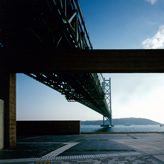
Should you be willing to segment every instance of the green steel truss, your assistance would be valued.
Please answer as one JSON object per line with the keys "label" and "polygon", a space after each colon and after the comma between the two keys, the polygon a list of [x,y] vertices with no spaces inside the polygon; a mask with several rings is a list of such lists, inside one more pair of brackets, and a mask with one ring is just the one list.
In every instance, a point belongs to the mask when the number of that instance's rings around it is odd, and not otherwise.
{"label": "green steel truss", "polygon": [[[8,1],[3,1],[2,5],[1,5],[4,10],[1,12],[3,24],[0,34],[3,33],[3,36],[1,42],[4,45],[5,49],[14,50],[37,50],[48,50],[62,50],[79,49],[77,50],[93,49],[85,23],[78,1],[79,0],[39,0],[31,1],[23,0],[15,2],[15,0]],[[36,73],[24,73],[31,77],[56,90],[65,96],[67,100],[71,102],[75,101],[81,103],[107,117],[111,116],[110,115],[110,111],[108,109],[108,105],[105,98],[105,94],[100,81],[97,74],[89,73],[70,73],[66,74],[56,73],[46,73],[48,72]],[[39,54],[33,54],[34,58]],[[15,54],[13,52],[12,57],[14,58]],[[8,59],[8,54],[6,54],[6,59]],[[26,54],[21,54],[27,58]]]}
{"label": "green steel truss", "polygon": [[100,76],[97,75],[99,74],[93,73],[44,73],[25,73],[29,76],[56,90],[62,94],[65,95],[66,99],[70,102],[78,102],[90,108],[108,118],[110,117],[110,112],[108,108],[108,105],[106,101],[104,90],[100,81]]}
{"label": "green steel truss", "polygon": [[108,108],[110,112],[110,114],[107,118],[104,114],[103,117],[103,125],[101,126],[109,126],[107,125],[113,126],[112,119],[112,112],[111,97],[111,78],[108,79],[110,80],[105,80],[105,77],[104,80],[103,84],[102,84],[104,89],[106,102],[107,102]]}
{"label": "green steel truss", "polygon": [[44,48],[53,49],[92,49],[92,45],[89,36],[82,13],[79,5],[78,0],[39,0],[31,1],[23,0],[15,2],[15,0],[11,0],[7,1],[3,1],[1,4],[2,12],[1,10],[2,20],[2,29],[0,33],[4,37],[0,38],[0,43],[7,49],[40,49]]}

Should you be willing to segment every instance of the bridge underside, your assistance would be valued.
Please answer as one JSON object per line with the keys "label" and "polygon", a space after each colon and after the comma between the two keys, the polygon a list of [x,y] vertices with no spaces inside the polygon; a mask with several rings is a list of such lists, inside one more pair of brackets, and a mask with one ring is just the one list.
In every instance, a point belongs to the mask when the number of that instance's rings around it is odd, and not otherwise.
{"label": "bridge underside", "polygon": [[[68,23],[72,15],[75,11],[75,8],[71,9],[69,4],[67,10],[68,12],[66,17],[59,5],[55,5],[55,2],[64,2],[64,0],[42,0],[44,1],[37,0],[33,1],[21,0],[16,3],[15,0],[1,1],[0,10],[1,19],[0,42],[3,44],[3,48],[0,47],[0,68],[7,71],[20,72],[70,72],[81,72],[85,73],[88,72],[127,73],[137,73],[164,72],[164,50],[104,50],[106,51],[98,50],[85,50],[81,51],[73,50],[66,51],[69,49],[79,49],[75,40],[76,32],[80,35],[80,29],[72,31],[73,24]],[[66,49],[63,51],[57,51],[57,49]],[[67,23],[66,23],[62,20],[67,20]],[[76,23],[73,20],[72,23]],[[82,21],[81,23],[86,24]]]}
{"label": "bridge underside", "polygon": [[[62,20],[57,11],[56,7],[51,0],[44,1],[44,0],[40,1],[36,0],[37,1],[30,1],[24,0],[17,2],[12,0],[7,1],[1,1],[1,16],[3,17],[2,22],[3,27],[1,33],[2,39],[1,37],[0,43],[3,43],[4,48],[13,49],[17,49],[21,48],[30,49],[51,48],[58,48],[60,49],[64,47],[69,49],[74,46],[73,43],[71,43],[68,31],[66,29],[66,24],[63,26]],[[60,44],[58,43],[60,39]]]}
{"label": "bridge underside", "polygon": [[78,102],[86,106],[103,115],[107,117],[111,116],[110,115],[110,114],[107,103],[106,103],[104,91],[102,88],[97,76],[97,74],[93,73],[50,73],[44,72],[46,73],[25,73],[29,76],[56,90],[62,94],[65,95],[66,99],[71,102]]}
{"label": "bridge underside", "polygon": [[2,1],[0,6],[1,24],[2,25],[0,33],[1,37],[0,39],[0,43],[2,43],[4,48],[11,49],[38,49],[42,48],[61,49],[88,49],[92,47],[85,25],[80,9],[78,9],[79,5],[77,0],[70,0],[72,1],[64,0],[44,0],[40,1],[40,0],[31,1],[23,0],[15,2],[14,0],[10,0],[6,1]]}

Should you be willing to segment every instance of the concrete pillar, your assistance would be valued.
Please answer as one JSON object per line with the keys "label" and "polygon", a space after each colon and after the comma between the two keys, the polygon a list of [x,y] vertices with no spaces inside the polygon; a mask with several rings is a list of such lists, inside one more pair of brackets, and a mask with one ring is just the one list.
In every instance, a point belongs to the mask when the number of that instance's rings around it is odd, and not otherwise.
{"label": "concrete pillar", "polygon": [[4,147],[4,101],[0,99],[0,149],[3,149]]}
{"label": "concrete pillar", "polygon": [[4,147],[7,148],[11,148],[16,146],[16,73],[10,73],[6,72],[4,73],[0,73],[0,99],[4,100]]}

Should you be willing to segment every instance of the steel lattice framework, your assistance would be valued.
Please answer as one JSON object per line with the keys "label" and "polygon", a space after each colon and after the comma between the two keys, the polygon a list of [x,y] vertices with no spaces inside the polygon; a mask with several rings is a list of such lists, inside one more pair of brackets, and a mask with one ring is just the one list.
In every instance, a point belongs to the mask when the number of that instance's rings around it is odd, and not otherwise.
{"label": "steel lattice framework", "polygon": [[[70,33],[69,37],[67,36],[66,35],[67,40],[71,39],[70,44],[72,44],[73,42],[75,48],[84,49],[92,48],[92,46],[87,29],[85,25],[84,18],[83,18],[79,3],[78,4],[78,0],[53,0],[53,2],[62,20],[64,26],[67,25],[66,31]],[[58,42],[59,43],[62,38],[62,36],[61,36]]]}
{"label": "steel lattice framework", "polygon": [[44,48],[59,49],[92,49],[92,45],[89,36],[79,4],[77,0],[41,0],[43,1],[37,0],[33,1],[23,0],[15,2],[15,0],[10,0],[8,1],[2,1],[1,6],[2,25],[2,29],[0,32],[1,36],[0,41],[4,48],[11,49],[27,49],[25,48],[32,49]]}
{"label": "steel lattice framework", "polygon": [[[22,0],[15,3],[15,0],[11,0],[7,1],[2,1],[1,8],[2,6],[1,14],[3,18],[2,21],[2,29],[0,32],[2,36],[0,43],[2,43],[5,48],[3,49],[11,50],[11,52],[15,52],[12,50],[20,50],[27,51],[33,50],[37,53],[31,54],[24,54],[23,52],[21,57],[25,63],[28,56],[32,57],[30,61],[33,63],[33,59],[38,59],[36,62],[36,66],[38,61],[42,68],[42,62],[44,62],[44,57],[39,56],[39,51],[50,52],[46,50],[58,51],[63,50],[89,50],[93,49],[89,36],[82,13],[79,5],[78,0],[38,0],[32,1]],[[83,104],[88,107],[107,117],[111,116],[110,115],[110,111],[108,109],[108,105],[105,98],[105,94],[100,81],[99,75],[95,73],[67,73],[63,74],[58,72],[52,71],[54,72],[43,72],[39,73],[34,71],[28,72],[24,72],[25,74],[50,87],[56,90],[65,96],[67,100],[71,102],[76,101]],[[8,58],[13,59],[17,53],[5,53],[5,61],[8,61]],[[43,59],[41,63],[39,62],[39,58]],[[54,53],[54,56],[61,55]]]}
{"label": "steel lattice framework", "polygon": [[108,105],[106,102],[104,90],[101,85],[100,78],[97,73],[90,73],[86,74],[80,73],[72,73],[74,74],[68,73],[41,73],[25,73],[29,76],[56,90],[62,94],[65,95],[66,99],[70,102],[78,102],[86,106],[103,115],[106,117],[110,117],[110,112],[108,109]]}
{"label": "steel lattice framework", "polygon": [[111,97],[111,78],[108,79],[110,80],[105,80],[105,77],[104,79],[103,86],[105,94],[105,98],[107,102],[108,108],[110,112],[110,113],[109,117],[103,116],[103,125],[101,126],[105,126],[105,123],[108,122],[109,122],[109,125],[112,126],[113,126],[112,119],[112,112]]}

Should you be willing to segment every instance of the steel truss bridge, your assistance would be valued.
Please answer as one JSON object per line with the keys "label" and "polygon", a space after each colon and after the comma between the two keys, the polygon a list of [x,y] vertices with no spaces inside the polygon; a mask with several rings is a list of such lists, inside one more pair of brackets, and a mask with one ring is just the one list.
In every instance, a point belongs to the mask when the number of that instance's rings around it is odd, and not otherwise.
{"label": "steel truss bridge", "polygon": [[92,73],[40,73],[25,73],[29,76],[56,90],[62,94],[66,97],[67,101],[72,102],[78,102],[86,106],[103,115],[104,116],[103,127],[105,124],[105,122],[108,122],[107,127],[109,124],[112,125],[111,104],[111,80],[105,80],[102,76],[102,74]]}
{"label": "steel truss bridge", "polygon": [[[31,1],[23,0],[16,2],[14,0],[2,1],[2,8],[1,15],[3,16],[2,31],[2,40],[0,40],[1,48],[5,49],[16,50],[18,49],[39,50],[43,49],[45,51],[46,49],[61,50],[65,49],[90,50],[93,48],[91,43],[80,7],[78,0],[45,0],[41,1],[39,0]],[[93,73],[60,73],[44,72],[40,73],[36,72],[29,73],[24,71],[25,74],[46,85],[56,90],[65,96],[68,101],[72,102],[76,101],[86,106],[103,115],[108,120],[110,120],[110,124],[112,124],[111,103],[107,102],[106,100],[106,96],[105,87],[107,83],[101,74]],[[111,102],[111,95],[107,98]],[[35,56],[37,54],[31,54]]]}

